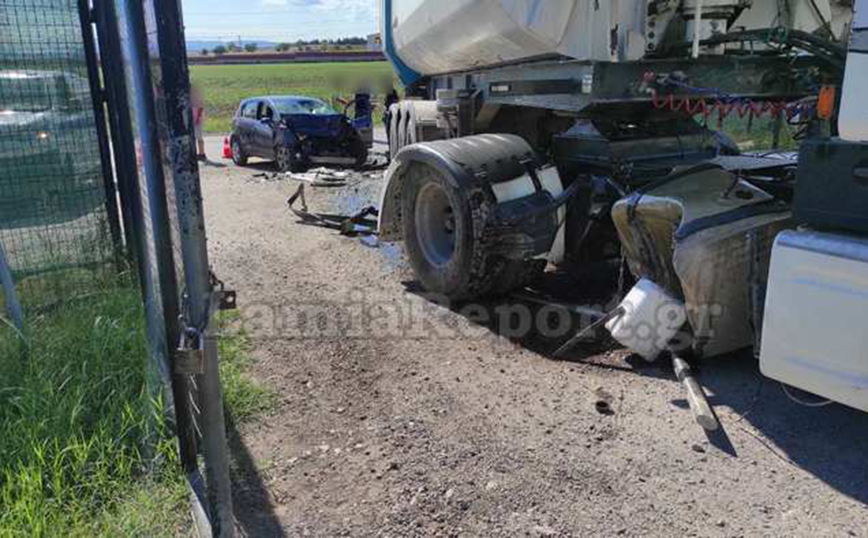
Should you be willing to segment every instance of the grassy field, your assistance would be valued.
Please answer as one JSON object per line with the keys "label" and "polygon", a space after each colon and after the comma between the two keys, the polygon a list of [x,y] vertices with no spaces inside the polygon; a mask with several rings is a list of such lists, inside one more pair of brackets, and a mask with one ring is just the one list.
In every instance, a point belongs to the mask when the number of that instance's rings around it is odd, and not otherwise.
{"label": "grassy field", "polygon": [[242,99],[253,96],[275,94],[313,96],[331,101],[334,97],[351,95],[355,86],[362,80],[378,90],[376,98],[382,99],[382,86],[393,79],[392,66],[387,62],[357,62],[353,63],[282,64],[191,66],[191,81],[203,91],[206,103],[206,131],[211,133],[228,132],[231,128],[231,119]]}
{"label": "grassy field", "polygon": [[[187,487],[177,458],[177,443],[167,422],[157,382],[146,366],[150,360],[141,298],[131,278],[107,278],[97,291],[41,309],[35,306],[32,288],[21,298],[28,316],[24,335],[16,332],[0,310],[0,538],[23,536],[111,537],[116,536],[188,536],[191,528]],[[228,419],[237,423],[253,418],[273,401],[273,393],[249,378],[249,342],[242,332],[225,330],[220,341],[221,376]]]}

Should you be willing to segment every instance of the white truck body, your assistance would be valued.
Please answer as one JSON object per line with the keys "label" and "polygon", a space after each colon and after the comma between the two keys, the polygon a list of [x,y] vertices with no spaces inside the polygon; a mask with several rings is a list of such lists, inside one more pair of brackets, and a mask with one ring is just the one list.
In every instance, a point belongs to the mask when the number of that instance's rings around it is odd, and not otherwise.
{"label": "white truck body", "polygon": [[[744,42],[726,41],[726,34],[754,30],[770,37],[751,42],[749,52],[776,52],[771,33],[795,31],[797,39],[840,41],[850,35],[851,41],[843,85],[843,98],[838,119],[841,139],[868,143],[868,103],[861,94],[868,81],[868,0],[621,0],[381,0],[381,26],[385,51],[409,90],[418,85],[430,101],[410,102],[392,110],[408,125],[421,118],[431,123],[448,116],[454,91],[476,90],[467,99],[487,98],[486,106],[474,112],[484,134],[493,113],[514,114],[513,122],[501,121],[499,127],[510,135],[525,135],[508,129],[524,121],[555,122],[558,116],[520,116],[522,110],[530,108],[575,112],[580,108],[560,107],[552,95],[566,93],[564,83],[581,79],[581,88],[570,89],[575,94],[590,94],[584,83],[598,85],[607,68],[624,70],[666,60],[685,63],[748,52]],[[821,233],[796,227],[787,213],[771,217],[787,224],[768,230],[769,243],[777,236],[773,249],[761,248],[765,265],[750,268],[750,278],[735,274],[728,286],[739,301],[724,304],[710,300],[694,301],[697,305],[719,306],[745,327],[744,335],[760,337],[760,369],[766,376],[868,412],[868,365],[863,315],[868,307],[868,240],[853,233]],[[441,172],[449,177],[477,173],[497,163],[499,130],[484,140],[469,136],[464,145],[427,147],[411,127],[392,134],[399,142],[384,188],[379,229],[383,240],[404,240],[398,209],[404,176],[416,160],[431,166],[429,149],[446,163],[453,151],[459,156],[455,172],[443,163]],[[532,175],[520,175],[496,189],[496,203],[502,205],[526,199],[535,187]],[[478,170],[461,160],[479,152],[465,152],[467,145],[486,143],[493,158]],[[566,228],[561,225],[548,258],[556,262],[564,257]],[[568,190],[569,183],[557,181],[555,168],[544,175],[548,192]],[[768,285],[764,310],[759,296],[746,298],[764,284]],[[744,251],[749,241],[738,232],[732,242]],[[755,343],[753,338],[742,338],[726,352]],[[760,321],[753,316],[763,316],[761,336],[749,322]],[[445,137],[460,140],[464,136],[458,129]],[[706,86],[696,85],[683,91],[701,93]],[[712,241],[699,242],[698,250],[711,248]],[[728,334],[734,332],[719,324],[712,328]],[[729,255],[727,260],[741,267],[741,260]],[[705,341],[707,356],[718,356]],[[638,96],[615,94],[615,100]],[[682,51],[667,58],[666,51]],[[700,252],[695,259],[706,263]]]}
{"label": "white truck body", "polygon": [[862,93],[868,85],[868,8],[854,9],[850,48],[847,60],[839,125],[840,134],[843,139],[855,142],[868,142],[868,101]]}
{"label": "white truck body", "polygon": [[854,236],[803,231],[786,231],[778,235],[773,251],[763,327],[760,361],[761,372],[766,376],[868,412],[868,357],[864,354],[868,347],[868,334],[864,329],[865,315],[868,310],[868,240]]}
{"label": "white truck body", "polygon": [[[865,330],[864,316],[868,309],[868,240],[860,236],[799,230],[780,233],[773,248],[765,310],[759,367],[764,375],[861,410],[868,412],[868,334]],[[840,138],[854,142],[868,142],[868,104],[863,95],[868,79],[868,3],[860,1],[855,6],[839,122]]]}
{"label": "white truck body", "polygon": [[609,46],[612,3],[593,0],[565,0],[551,1],[529,0],[392,0],[392,32],[395,53],[412,69],[424,75],[458,71],[555,54],[585,59],[609,60],[610,56]]}
{"label": "white truck body", "polygon": [[[653,2],[644,0],[381,0],[381,28],[386,52],[395,63],[400,62],[419,76],[466,71],[549,56],[559,56],[588,61],[627,61],[641,59],[662,40],[672,15],[679,10],[689,13],[698,8],[702,14],[701,37],[708,37],[724,26],[715,23],[715,17],[737,6],[746,6],[733,26],[748,30],[772,26],[779,17],[779,2],[775,0],[754,0],[751,4],[738,0],[674,0]],[[789,0],[787,25],[792,28],[811,32],[827,23],[835,34],[843,31],[848,11],[838,9],[841,0]],[[688,40],[693,33],[692,22],[686,30]]]}

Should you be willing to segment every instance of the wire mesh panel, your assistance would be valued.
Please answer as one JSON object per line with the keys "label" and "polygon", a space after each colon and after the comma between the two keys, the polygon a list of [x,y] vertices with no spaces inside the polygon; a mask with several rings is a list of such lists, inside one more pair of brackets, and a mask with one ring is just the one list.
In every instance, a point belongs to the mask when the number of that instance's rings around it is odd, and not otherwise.
{"label": "wire mesh panel", "polygon": [[65,272],[53,281],[60,292],[66,291],[65,283],[79,288],[92,271],[111,258],[113,246],[106,206],[106,194],[97,129],[78,3],[74,0],[0,0],[0,239],[5,247],[11,268],[19,281],[33,274],[43,274],[60,269],[76,269],[74,273]]}

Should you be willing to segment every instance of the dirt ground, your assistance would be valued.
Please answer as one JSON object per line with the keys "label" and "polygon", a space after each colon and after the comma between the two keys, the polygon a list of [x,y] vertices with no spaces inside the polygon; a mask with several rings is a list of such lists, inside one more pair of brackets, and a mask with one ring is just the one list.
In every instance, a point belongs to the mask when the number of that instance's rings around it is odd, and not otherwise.
{"label": "dirt ground", "polygon": [[[340,236],[336,231],[301,225],[285,204],[298,183],[253,176],[272,171],[267,163],[238,169],[223,159],[202,168],[209,243],[214,270],[238,295],[245,326],[254,335],[255,376],[278,393],[277,404],[264,417],[230,434],[236,467],[235,502],[239,525],[252,536],[868,536],[868,415],[837,405],[809,409],[790,402],[776,382],[760,377],[756,361],[749,353],[705,363],[700,375],[724,429],[711,437],[695,424],[669,365],[646,365],[614,347],[578,347],[568,360],[553,360],[550,352],[567,337],[510,338],[511,324],[486,322],[485,314],[523,306],[515,301],[482,306],[482,312],[443,308],[423,298],[397,248]],[[382,179],[376,177],[344,188],[308,188],[308,202],[313,210],[350,210],[376,201]],[[600,413],[594,403],[610,398],[611,413]],[[208,140],[210,155],[219,156],[221,139]],[[585,283],[580,292],[595,296],[594,284]]]}

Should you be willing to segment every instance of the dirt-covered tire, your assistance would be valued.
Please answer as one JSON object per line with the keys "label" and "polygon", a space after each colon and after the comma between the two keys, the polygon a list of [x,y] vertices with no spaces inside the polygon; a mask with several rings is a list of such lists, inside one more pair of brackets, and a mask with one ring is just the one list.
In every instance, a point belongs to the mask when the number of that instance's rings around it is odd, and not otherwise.
{"label": "dirt-covered tire", "polygon": [[398,153],[406,146],[408,145],[408,120],[409,118],[408,103],[400,103],[398,106],[398,112],[394,117],[395,128],[393,138],[394,144],[394,149],[391,154],[391,158],[395,158]]}
{"label": "dirt-covered tire", "polygon": [[391,113],[388,127],[389,131],[388,135],[389,143],[390,160],[394,159],[401,148],[399,141],[399,131],[398,127],[400,123],[401,113],[400,105],[395,104],[390,107]]}
{"label": "dirt-covered tire", "polygon": [[533,283],[543,274],[548,263],[547,260],[504,260],[501,267],[501,271],[498,279],[494,281],[489,294],[494,296],[503,295]]}
{"label": "dirt-covered tire", "polygon": [[232,156],[232,159],[235,165],[240,166],[245,166],[248,162],[248,157],[244,151],[240,141],[237,138],[233,137],[230,144]]}
{"label": "dirt-covered tire", "polygon": [[279,143],[275,148],[274,152],[275,158],[275,164],[280,172],[302,173],[307,170],[303,163],[299,160],[291,149]]}
{"label": "dirt-covered tire", "polygon": [[501,295],[527,284],[543,271],[547,263],[543,260],[508,260],[491,252],[491,238],[486,236],[486,221],[496,205],[484,189],[466,190],[458,189],[436,170],[423,164],[416,164],[405,174],[401,200],[401,210],[406,253],[416,276],[424,289],[457,301],[468,300],[491,295]]}

